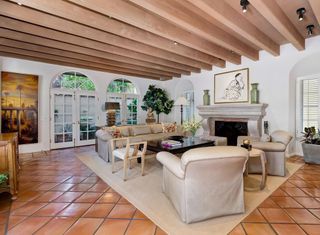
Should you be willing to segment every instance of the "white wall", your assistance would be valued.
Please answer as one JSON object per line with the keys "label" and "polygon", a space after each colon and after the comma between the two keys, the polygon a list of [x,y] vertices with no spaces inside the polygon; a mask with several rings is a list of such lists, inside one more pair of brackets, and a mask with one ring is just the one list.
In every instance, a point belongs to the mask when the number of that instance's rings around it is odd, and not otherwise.
{"label": "white wall", "polygon": [[[202,105],[203,89],[210,89],[211,101],[213,105],[214,74],[242,68],[249,68],[250,79],[250,83],[259,82],[260,98],[260,103],[268,103],[267,114],[264,120],[268,120],[271,132],[278,129],[286,130],[295,135],[295,105],[296,99],[295,86],[297,77],[316,73],[320,73],[320,35],[306,40],[306,49],[302,51],[297,51],[293,46],[289,44],[281,46],[281,54],[277,58],[264,51],[260,51],[260,60],[255,62],[243,57],[241,65],[235,65],[228,63],[225,69],[215,68],[211,71],[203,71],[197,74],[193,73],[189,76],[184,76],[168,81],[159,82],[150,80],[94,71],[60,66],[3,57],[0,57],[0,70],[7,71],[21,73],[27,73],[39,75],[40,79],[39,114],[39,143],[32,145],[25,145],[21,146],[21,152],[27,152],[45,150],[49,150],[49,90],[51,79],[63,72],[74,70],[78,71],[86,75],[94,81],[100,101],[99,108],[99,118],[98,125],[103,125],[105,121],[105,113],[100,109],[106,98],[106,88],[109,82],[120,77],[130,80],[136,85],[143,97],[150,83],[155,84],[168,90],[170,96],[175,99],[180,95],[176,93],[177,87],[181,86],[183,80],[188,80],[193,83],[195,94],[195,105]],[[179,115],[178,107],[174,107],[174,111],[168,115],[161,115],[161,120],[166,121],[178,121]],[[142,110],[139,114],[139,122],[143,123],[146,117],[146,113]],[[301,154],[294,143],[290,149],[290,153],[294,153]]]}
{"label": "white wall", "polygon": [[[295,79],[299,76],[316,73],[320,73],[320,36],[306,40],[306,49],[302,51],[298,51],[290,44],[282,45],[280,56],[276,57],[271,55],[264,51],[260,52],[260,60],[255,62],[243,57],[241,65],[227,64],[225,69],[215,68],[211,71],[203,71],[197,74],[194,73],[190,76],[185,76],[164,82],[166,87],[171,88],[169,91],[174,98],[175,88],[180,80],[185,79],[189,80],[193,83],[195,91],[195,105],[202,105],[203,90],[210,89],[211,103],[213,105],[214,78],[214,74],[244,68],[249,68],[250,83],[259,82],[260,98],[260,103],[268,103],[267,113],[264,119],[269,121],[269,128],[270,132],[279,129],[286,130],[295,135],[295,102],[296,98],[295,87]],[[296,149],[296,145],[292,144],[290,151],[291,154],[302,154]]]}
{"label": "white wall", "polygon": [[[39,143],[35,144],[21,145],[19,150],[23,153],[30,152],[35,152],[50,149],[50,125],[49,121],[50,109],[50,99],[49,92],[52,79],[63,72],[72,71],[77,71],[89,77],[94,83],[96,87],[97,96],[99,97],[99,103],[97,108],[98,112],[98,116],[97,125],[104,125],[106,120],[105,113],[102,108],[106,99],[106,90],[109,83],[113,80],[119,78],[124,78],[129,80],[134,83],[140,93],[142,98],[150,84],[160,85],[158,81],[134,77],[114,74],[70,67],[61,66],[24,60],[5,57],[0,57],[0,70],[4,71],[39,75]],[[146,118],[146,112],[141,110],[140,105],[139,105],[138,123],[144,123]],[[141,100],[139,100],[139,104],[141,104]]]}

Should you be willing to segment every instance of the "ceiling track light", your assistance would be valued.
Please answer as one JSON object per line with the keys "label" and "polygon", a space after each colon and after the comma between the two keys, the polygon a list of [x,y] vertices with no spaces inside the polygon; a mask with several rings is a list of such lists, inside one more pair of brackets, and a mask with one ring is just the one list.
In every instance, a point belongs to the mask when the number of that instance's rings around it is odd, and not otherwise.
{"label": "ceiling track light", "polygon": [[300,21],[304,20],[304,14],[306,13],[306,9],[304,8],[299,8],[299,10],[298,8],[296,12],[298,15],[298,20]]}
{"label": "ceiling track light", "polygon": [[310,25],[306,26],[307,31],[307,35],[310,36],[314,35],[313,34],[314,25]]}
{"label": "ceiling track light", "polygon": [[247,6],[250,4],[248,0],[240,0],[240,4],[242,7],[242,12],[245,13],[247,12]]}

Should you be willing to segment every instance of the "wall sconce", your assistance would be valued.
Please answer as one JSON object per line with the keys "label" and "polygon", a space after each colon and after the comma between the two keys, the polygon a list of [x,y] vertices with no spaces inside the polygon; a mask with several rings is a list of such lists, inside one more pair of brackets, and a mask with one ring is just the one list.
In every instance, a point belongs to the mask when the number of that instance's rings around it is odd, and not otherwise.
{"label": "wall sconce", "polygon": [[298,20],[301,21],[304,19],[304,14],[306,13],[306,9],[304,8],[299,8],[299,10],[298,8],[296,12],[298,15]]}
{"label": "wall sconce", "polygon": [[240,0],[240,4],[242,7],[242,12],[245,13],[247,12],[247,6],[250,4],[248,0]]}
{"label": "wall sconce", "polygon": [[307,31],[307,35],[310,36],[314,35],[313,34],[314,25],[310,25],[306,26]]}

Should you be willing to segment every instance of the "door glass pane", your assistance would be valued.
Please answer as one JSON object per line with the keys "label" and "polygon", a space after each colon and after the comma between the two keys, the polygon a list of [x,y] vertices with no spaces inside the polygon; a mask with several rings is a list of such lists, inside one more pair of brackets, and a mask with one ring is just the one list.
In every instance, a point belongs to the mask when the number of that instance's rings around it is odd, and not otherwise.
{"label": "door glass pane", "polygon": [[72,110],[73,110],[72,104],[73,100],[73,95],[71,94],[54,94],[54,120],[53,118],[54,124],[54,143],[58,143],[71,142],[73,141],[73,133],[72,135],[73,129],[73,123],[72,125],[73,119],[73,114]]}
{"label": "door glass pane", "polygon": [[80,134],[79,136],[81,141],[89,140],[95,138],[95,136],[91,134],[89,134],[89,131],[95,131],[95,119],[96,105],[96,101],[95,96],[89,95],[80,95],[80,120],[80,124],[79,128]]}
{"label": "door glass pane", "polygon": [[127,110],[127,124],[132,125],[138,124],[137,123],[137,117],[138,99],[136,98],[129,98],[129,96],[126,100]]}

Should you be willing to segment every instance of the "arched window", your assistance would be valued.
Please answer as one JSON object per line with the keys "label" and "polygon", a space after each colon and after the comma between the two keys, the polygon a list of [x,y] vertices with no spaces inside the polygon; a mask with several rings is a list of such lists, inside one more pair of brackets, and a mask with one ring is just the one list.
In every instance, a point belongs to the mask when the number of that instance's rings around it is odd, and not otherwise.
{"label": "arched window", "polygon": [[133,83],[128,80],[124,79],[116,79],[109,84],[107,88],[107,102],[117,102],[120,106],[120,110],[116,110],[116,116],[115,125],[134,125],[138,123],[138,102],[139,96],[136,88]]}
{"label": "arched window", "polygon": [[78,90],[95,91],[95,86],[93,82],[86,76],[80,73],[76,72],[66,72],[56,77],[52,82],[52,88],[61,88]]}
{"label": "arched window", "polygon": [[137,94],[137,90],[135,86],[129,81],[125,79],[118,79],[114,80],[108,85],[107,92],[114,93],[124,93],[133,94]]}

